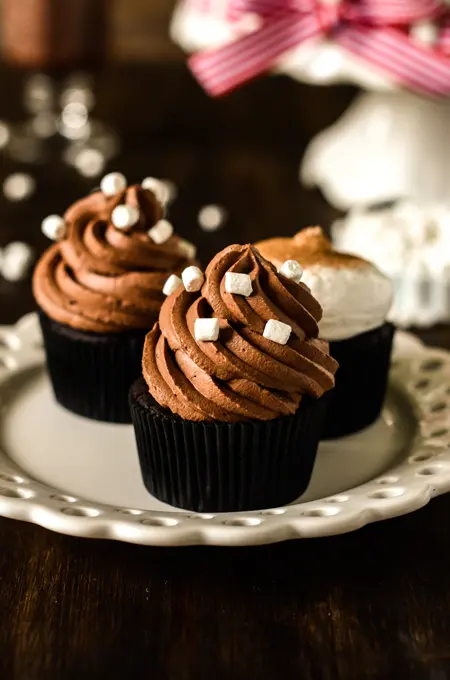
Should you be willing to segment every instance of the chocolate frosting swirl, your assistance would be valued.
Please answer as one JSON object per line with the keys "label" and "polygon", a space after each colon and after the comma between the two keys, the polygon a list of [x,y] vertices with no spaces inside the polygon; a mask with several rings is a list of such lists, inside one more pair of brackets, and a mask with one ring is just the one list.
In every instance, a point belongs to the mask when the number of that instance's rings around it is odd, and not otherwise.
{"label": "chocolate frosting swirl", "polygon": [[[99,191],[71,205],[64,216],[67,228],[66,238],[48,248],[37,265],[33,279],[33,292],[40,307],[54,320],[78,329],[93,332],[114,333],[132,329],[151,328],[157,318],[164,297],[162,289],[170,273],[179,273],[192,262],[187,259],[178,236],[172,236],[164,243],[158,246],[146,233],[163,215],[163,208],[151,191],[138,186],[132,186],[109,198]],[[111,222],[111,214],[115,207],[125,203],[138,208],[140,216],[139,222],[127,231],[117,229]]]}
{"label": "chocolate frosting swirl", "polygon": [[[328,343],[317,339],[321,308],[304,284],[298,284],[277,273],[274,267],[251,245],[233,245],[220,252],[211,262],[205,273],[205,282],[200,293],[187,293],[182,285],[163,303],[159,320],[146,338],[143,357],[143,374],[152,395],[158,403],[187,420],[202,421],[215,420],[232,422],[250,419],[268,420],[295,412],[304,394],[318,398],[333,386],[337,364],[328,353]],[[248,273],[252,279],[253,293],[247,297],[227,293],[224,286],[225,272]],[[195,319],[217,317],[221,328],[217,342],[196,342],[194,334]],[[291,325],[292,332],[287,345],[277,344],[263,336],[264,326],[271,318]]]}

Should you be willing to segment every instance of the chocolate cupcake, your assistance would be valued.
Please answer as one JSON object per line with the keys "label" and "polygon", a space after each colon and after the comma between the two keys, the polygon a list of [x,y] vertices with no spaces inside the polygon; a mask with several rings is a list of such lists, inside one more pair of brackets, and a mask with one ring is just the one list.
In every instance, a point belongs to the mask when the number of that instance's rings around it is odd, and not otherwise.
{"label": "chocolate cupcake", "polygon": [[265,257],[281,270],[288,265],[286,261],[298,262],[303,269],[302,280],[322,305],[323,315],[319,325],[320,337],[329,341],[331,354],[339,363],[335,390],[331,394],[322,438],[329,439],[354,433],[372,424],[380,415],[386,391],[394,331],[393,325],[385,321],[393,299],[393,284],[372,264],[361,258],[335,251],[320,227],[312,227],[303,230],[291,238],[275,238],[260,242],[257,246]]}
{"label": "chocolate cupcake", "polygon": [[102,191],[96,192],[77,202],[61,217],[54,215],[45,219],[42,226],[44,233],[56,241],[39,260],[33,278],[33,291],[38,305],[50,376],[57,401],[69,410],[92,419],[114,422],[130,422],[127,396],[130,385],[139,375],[144,336],[157,320],[161,305],[174,277],[167,281],[170,276],[181,272],[192,260],[191,246],[174,235],[172,225],[163,218],[164,206],[155,193],[160,187],[155,180],[148,180],[141,185],[127,187],[125,178],[118,173],[111,173],[102,180]]}
{"label": "chocolate cupcake", "polygon": [[232,511],[271,507],[291,502],[303,493],[309,483],[326,408],[324,393],[332,389],[337,364],[328,353],[328,343],[317,338],[321,308],[306,286],[280,274],[251,245],[232,245],[221,252],[210,262],[204,277],[200,271],[189,293],[182,284],[163,304],[158,322],[146,338],[143,356],[143,378],[135,383],[130,392],[130,404],[144,483],[154,496],[172,505],[199,511]]}

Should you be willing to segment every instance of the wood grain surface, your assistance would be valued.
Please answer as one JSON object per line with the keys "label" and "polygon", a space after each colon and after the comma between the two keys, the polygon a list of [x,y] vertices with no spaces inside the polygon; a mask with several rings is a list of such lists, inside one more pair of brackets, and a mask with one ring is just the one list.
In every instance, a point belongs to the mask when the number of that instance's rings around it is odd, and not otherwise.
{"label": "wood grain surface", "polygon": [[[445,495],[414,514],[374,525],[345,536],[245,549],[197,548],[155,549],[61,536],[25,523],[0,518],[0,679],[5,680],[141,680],[250,680],[444,680],[450,677],[450,500]],[[354,93],[350,88],[311,89],[281,77],[262,80],[219,102],[206,99],[181,64],[162,67],[113,67],[97,76],[98,106],[95,113],[119,129],[124,149],[110,168],[123,170],[131,182],[150,174],[172,179],[179,186],[179,197],[171,214],[178,231],[200,245],[200,255],[205,262],[216,250],[233,241],[242,242],[275,234],[291,234],[302,226],[317,222],[327,225],[337,215],[316,192],[307,192],[298,185],[298,161],[309,137],[341,114]],[[39,190],[30,202],[12,205],[0,198],[0,246],[13,239],[25,239],[40,250],[47,245],[39,230],[40,219],[50,212],[58,212],[94,185],[61,163],[57,141],[49,146],[45,163],[33,170]],[[0,282],[0,323],[10,323],[34,307],[28,283],[10,284]],[[19,102],[24,74],[0,70],[0,83],[9,96],[1,101],[1,118],[24,118]],[[228,226],[210,235],[201,231],[197,223],[198,209],[206,203],[221,203],[229,212]],[[443,327],[424,332],[425,339],[450,348],[450,329]],[[1,158],[0,179],[19,166]]]}

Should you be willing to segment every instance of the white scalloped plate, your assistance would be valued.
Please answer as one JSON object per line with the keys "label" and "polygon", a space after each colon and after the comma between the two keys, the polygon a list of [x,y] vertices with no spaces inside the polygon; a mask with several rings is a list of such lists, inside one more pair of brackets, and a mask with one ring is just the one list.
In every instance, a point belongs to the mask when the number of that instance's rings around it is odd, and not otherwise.
{"label": "white scalloped plate", "polygon": [[107,538],[142,544],[171,546],[192,544],[249,545],[268,543],[297,538],[333,535],[354,530],[368,523],[404,514],[424,506],[432,497],[450,491],[450,353],[425,347],[411,335],[397,332],[395,355],[390,377],[390,387],[382,417],[375,425],[356,435],[320,445],[312,481],[307,493],[298,501],[287,507],[245,513],[195,514],[171,508],[151,497],[142,484],[131,426],[100,424],[72,415],[55,404],[44,368],[44,358],[36,316],[32,314],[25,317],[14,327],[0,327],[0,515],[32,522],[57,532],[86,537]]}

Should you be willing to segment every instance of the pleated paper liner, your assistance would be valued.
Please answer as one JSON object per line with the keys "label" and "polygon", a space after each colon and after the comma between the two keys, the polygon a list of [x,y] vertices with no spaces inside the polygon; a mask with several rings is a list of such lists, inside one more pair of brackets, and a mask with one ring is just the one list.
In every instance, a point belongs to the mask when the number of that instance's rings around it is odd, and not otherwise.
{"label": "pleated paper liner", "polygon": [[295,500],[306,490],[311,477],[326,408],[327,396],[317,400],[305,398],[296,414],[267,421],[250,421],[238,423],[187,421],[161,407],[150,395],[145,381],[141,378],[131,387],[130,404],[143,480],[146,487],[153,496],[170,505],[199,512],[219,512],[253,510],[280,506]]}
{"label": "pleated paper liner", "polygon": [[376,329],[366,332],[349,339],[330,343],[330,354],[340,363],[335,377],[336,383],[330,394],[322,439],[336,438],[355,433],[373,424],[380,415],[386,393],[394,333],[393,324],[386,323]]}
{"label": "pleated paper liner", "polygon": [[135,330],[112,334],[99,334],[80,331],[56,322],[40,311],[39,317],[43,334],[48,368],[56,400],[68,410],[94,420],[118,423],[130,423],[131,419],[128,402],[128,393],[131,385],[141,373],[141,359],[146,330]]}

